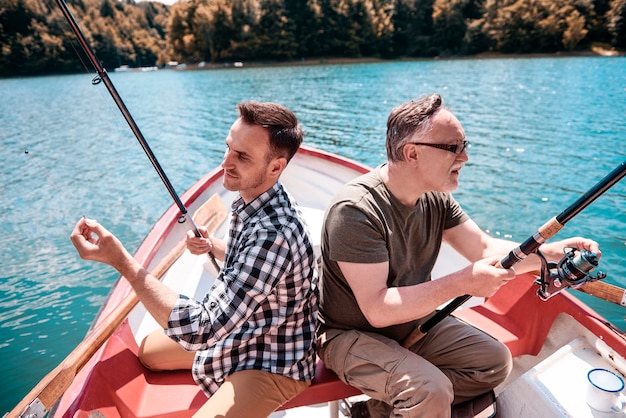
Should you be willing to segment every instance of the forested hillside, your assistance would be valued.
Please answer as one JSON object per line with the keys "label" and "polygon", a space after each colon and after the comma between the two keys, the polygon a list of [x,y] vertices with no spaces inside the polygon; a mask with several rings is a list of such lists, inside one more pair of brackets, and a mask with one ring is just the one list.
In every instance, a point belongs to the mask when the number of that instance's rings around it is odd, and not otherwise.
{"label": "forested hillside", "polygon": [[[597,43],[619,50],[626,50],[626,0],[182,0],[171,6],[156,2],[136,2],[132,0],[66,0],[102,65],[110,70],[121,65],[132,67],[162,65],[171,60],[191,64],[200,62],[215,63],[238,61],[276,61],[330,57],[376,57],[381,58],[459,56],[490,52],[510,54],[587,50]],[[80,47],[54,0],[0,0],[0,76],[71,72],[83,70]]]}

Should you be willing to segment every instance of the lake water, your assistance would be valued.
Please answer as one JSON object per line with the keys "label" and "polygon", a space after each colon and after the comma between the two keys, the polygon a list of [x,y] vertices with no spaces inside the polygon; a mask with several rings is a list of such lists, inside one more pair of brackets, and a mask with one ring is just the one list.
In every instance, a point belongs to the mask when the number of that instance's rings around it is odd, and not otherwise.
{"label": "lake water", "polygon": [[[385,160],[384,141],[387,114],[395,104],[437,91],[463,124],[472,146],[456,197],[480,226],[495,236],[521,241],[569,205],[626,159],[626,58],[563,58],[443,60],[357,64],[111,74],[111,78],[179,195],[221,161],[226,133],[237,115],[235,104],[248,99],[280,102],[293,110],[304,125],[307,144],[375,166]],[[172,200],[103,85],[91,85],[92,74],[0,80],[0,360],[0,415],[10,410],[81,341],[117,276],[111,268],[79,260],[68,238],[75,222],[83,215],[97,219],[118,235],[130,250],[134,250]],[[571,221],[555,238],[581,234],[598,240],[603,251],[601,266],[611,283],[626,287],[626,181],[621,181]],[[624,308],[582,294],[581,298],[621,329],[626,329]]]}

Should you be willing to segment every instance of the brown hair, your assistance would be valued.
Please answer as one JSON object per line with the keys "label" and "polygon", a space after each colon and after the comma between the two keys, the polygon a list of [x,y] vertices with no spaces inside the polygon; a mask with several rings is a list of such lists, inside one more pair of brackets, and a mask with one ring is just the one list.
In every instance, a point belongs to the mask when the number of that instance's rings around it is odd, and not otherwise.
{"label": "brown hair", "polygon": [[298,150],[304,138],[304,134],[294,113],[285,107],[279,104],[271,102],[265,102],[248,101],[237,104],[237,106],[241,119],[246,123],[259,125],[266,129],[269,133],[270,149],[270,158],[280,156],[284,157],[289,161]]}
{"label": "brown hair", "polygon": [[404,158],[402,152],[404,146],[413,134],[423,135],[429,130],[431,117],[438,111],[443,108],[443,101],[440,94],[436,93],[429,96],[424,96],[418,99],[409,101],[396,106],[388,116],[386,142],[387,156],[390,161],[402,161]]}

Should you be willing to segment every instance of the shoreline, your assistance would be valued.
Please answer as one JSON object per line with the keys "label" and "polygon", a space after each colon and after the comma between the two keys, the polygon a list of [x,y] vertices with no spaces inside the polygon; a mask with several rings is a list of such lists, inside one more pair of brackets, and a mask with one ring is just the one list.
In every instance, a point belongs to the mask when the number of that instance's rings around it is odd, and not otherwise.
{"label": "shoreline", "polygon": [[[472,55],[443,56],[414,58],[408,57],[387,59],[371,57],[352,58],[340,57],[305,58],[282,61],[234,61],[215,63],[180,64],[176,62],[169,62],[165,65],[145,67],[131,67],[127,65],[105,70],[109,72],[146,72],[160,70],[192,71],[247,68],[291,67],[303,66],[357,64],[374,63],[409,62],[472,60],[544,58],[595,57],[609,58],[626,56],[626,51],[619,51],[607,48],[603,45],[593,45],[590,49],[577,51],[562,51],[554,53],[534,53],[522,54],[484,53]],[[51,72],[21,76],[17,75],[11,76],[0,76],[0,79],[77,74],[81,74],[83,72]]]}
{"label": "shoreline", "polygon": [[292,66],[331,65],[371,63],[402,62],[436,61],[451,60],[503,59],[538,58],[558,58],[581,57],[605,57],[609,58],[626,56],[625,52],[593,46],[590,50],[548,53],[511,54],[493,53],[482,53],[474,55],[456,56],[441,56],[425,58],[401,58],[387,59],[370,57],[354,58],[338,58],[334,57],[326,58],[303,58],[299,60],[275,61],[246,61],[242,62],[238,61],[219,63],[209,63],[174,65],[165,65],[160,69],[185,70],[203,70],[212,69],[245,68],[279,67]]}

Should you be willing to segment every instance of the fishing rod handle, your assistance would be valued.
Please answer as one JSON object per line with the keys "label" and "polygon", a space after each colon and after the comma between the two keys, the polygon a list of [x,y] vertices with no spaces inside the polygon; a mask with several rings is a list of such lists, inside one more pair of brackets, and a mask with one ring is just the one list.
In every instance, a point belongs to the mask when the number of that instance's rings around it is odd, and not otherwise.
{"label": "fishing rod handle", "polygon": [[553,236],[563,228],[566,223],[583,210],[600,196],[626,176],[626,161],[624,161],[580,197],[573,203],[559,214],[540,227],[537,232],[530,237],[518,247],[509,253],[501,262],[502,267],[509,268],[529,255],[537,250],[541,244]]}
{"label": "fishing rod handle", "polygon": [[[220,267],[214,255],[210,250],[208,253],[207,253],[213,265],[217,272],[218,274],[220,271]],[[201,235],[197,226],[191,217],[186,217],[189,221],[196,237],[201,237]]]}
{"label": "fishing rod handle", "polygon": [[532,253],[534,253],[540,246],[557,233],[565,226],[557,220],[557,217],[554,217],[543,225],[532,235],[528,239],[512,250],[496,266],[506,269],[509,269]]}

